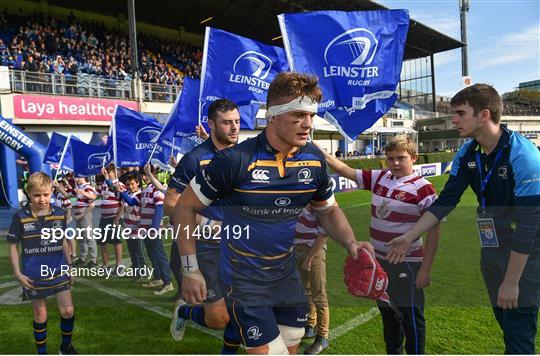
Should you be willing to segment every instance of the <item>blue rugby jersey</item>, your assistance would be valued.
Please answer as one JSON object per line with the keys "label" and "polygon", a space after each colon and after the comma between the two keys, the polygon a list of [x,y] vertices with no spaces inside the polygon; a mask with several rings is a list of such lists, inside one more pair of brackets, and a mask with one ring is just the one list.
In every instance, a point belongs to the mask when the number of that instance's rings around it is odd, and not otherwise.
{"label": "blue rugby jersey", "polygon": [[304,207],[311,201],[325,201],[333,197],[332,186],[323,153],[315,146],[310,143],[285,158],[268,143],[265,130],[257,136],[216,154],[210,164],[197,174],[191,185],[200,200],[207,205],[216,200],[221,200],[223,208],[223,219],[221,233],[221,256],[220,269],[221,279],[230,286],[236,276],[263,283],[273,281],[278,281],[290,274],[295,267],[292,245],[294,240],[294,227],[298,216]]}
{"label": "blue rugby jersey", "polygon": [[[175,189],[178,193],[182,194],[184,190],[189,183],[202,168],[208,165],[218,150],[217,149],[210,138],[208,139],[196,147],[191,151],[182,157],[176,168],[174,173],[169,182],[169,187]],[[222,221],[222,213],[219,201],[215,203],[199,212],[199,214],[209,219],[218,221]],[[220,241],[210,239],[206,240],[201,238],[197,241],[207,243],[199,245],[200,249],[209,244],[217,245]]]}
{"label": "blue rugby jersey", "polygon": [[[33,286],[37,289],[53,288],[70,281],[68,275],[61,275],[61,266],[67,265],[62,249],[62,244],[63,240],[42,239],[42,230],[45,228],[59,228],[65,230],[66,226],[65,217],[65,211],[59,207],[51,205],[51,213],[45,216],[35,217],[31,211],[29,204],[15,212],[7,238],[8,243],[22,244],[21,258],[22,262],[22,273],[34,281]],[[46,266],[56,270],[52,277],[42,275],[42,266]]]}
{"label": "blue rugby jersey", "polygon": [[469,185],[476,194],[478,203],[481,204],[480,174],[476,163],[476,152],[480,152],[484,179],[487,171],[493,166],[498,151],[502,149],[502,155],[497,162],[486,188],[485,196],[487,212],[493,215],[500,247],[507,248],[519,253],[528,254],[535,250],[540,248],[540,152],[532,143],[521,135],[508,129],[501,125],[504,130],[496,148],[488,155],[482,152],[480,146],[476,140],[472,140],[464,144],[454,157],[449,179],[439,197],[428,209],[440,220],[451,212],[459,202],[461,196]]}

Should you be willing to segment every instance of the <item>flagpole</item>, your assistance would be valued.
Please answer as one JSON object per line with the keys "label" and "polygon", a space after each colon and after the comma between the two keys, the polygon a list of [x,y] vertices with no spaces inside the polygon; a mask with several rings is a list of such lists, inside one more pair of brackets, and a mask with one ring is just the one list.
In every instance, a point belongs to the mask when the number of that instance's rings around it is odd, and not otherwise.
{"label": "flagpole", "polygon": [[116,127],[116,116],[118,105],[117,105],[114,110],[114,111],[112,119],[111,131],[113,136],[112,142],[113,146],[113,150],[115,170],[117,178],[119,177],[118,173],[117,152],[117,145],[116,138],[117,140]]}
{"label": "flagpole", "polygon": [[157,147],[158,143],[156,142],[155,141],[153,149],[150,156],[147,161],[146,163],[150,163],[153,156]]}
{"label": "flagpole", "polygon": [[205,27],[205,31],[203,49],[203,53],[201,67],[200,83],[199,96],[199,103],[198,110],[199,108],[198,117],[198,125],[201,126],[202,106],[202,96],[204,91],[204,87],[206,74],[206,67],[208,58],[208,54],[209,40],[211,29],[210,27]]}
{"label": "flagpole", "polygon": [[67,139],[63,149],[61,157],[59,162],[59,166],[57,170],[56,171],[54,179],[55,183],[57,180],[58,174],[62,167],[63,162],[65,155],[66,152],[71,139],[71,136],[73,135],[70,134]]}

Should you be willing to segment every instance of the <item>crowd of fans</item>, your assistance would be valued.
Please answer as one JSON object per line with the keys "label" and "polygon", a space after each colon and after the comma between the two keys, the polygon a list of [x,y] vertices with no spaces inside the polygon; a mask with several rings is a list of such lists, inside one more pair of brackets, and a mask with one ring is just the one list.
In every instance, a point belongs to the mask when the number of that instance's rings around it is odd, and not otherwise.
{"label": "crowd of fans", "polygon": [[[66,19],[59,19],[43,13],[36,13],[30,16],[9,14],[4,10],[0,15],[0,65],[7,66],[11,69],[40,73],[55,73],[69,78],[84,73],[110,79],[120,80],[131,79],[132,64],[130,57],[130,48],[127,34],[107,28],[101,23],[76,19],[72,12]],[[183,76],[198,77],[200,73],[202,50],[179,41],[169,40],[150,35],[138,34],[139,68],[143,82],[181,86]]]}

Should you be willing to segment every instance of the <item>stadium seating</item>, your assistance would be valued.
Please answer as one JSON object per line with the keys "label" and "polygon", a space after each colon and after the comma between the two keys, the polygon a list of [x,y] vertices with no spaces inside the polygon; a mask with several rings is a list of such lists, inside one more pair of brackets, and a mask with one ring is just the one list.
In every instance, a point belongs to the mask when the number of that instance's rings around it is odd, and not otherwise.
{"label": "stadium seating", "polygon": [[[65,19],[56,18],[41,13],[28,16],[9,14],[4,10],[0,15],[0,65],[7,66],[11,69],[26,71],[26,80],[39,82],[40,73],[57,73],[66,83],[73,82],[73,90],[82,91],[89,90],[87,83],[94,77],[116,80],[131,80],[131,61],[127,35],[118,31],[106,28],[103,24],[77,19],[72,15]],[[202,50],[181,42],[138,33],[139,67],[142,81],[154,84],[181,86],[183,76],[198,77],[200,73]],[[35,91],[46,90],[45,85],[38,88],[33,84],[25,90]],[[109,87],[106,81],[101,90],[123,90],[123,88]],[[48,86],[53,93],[52,83]]]}

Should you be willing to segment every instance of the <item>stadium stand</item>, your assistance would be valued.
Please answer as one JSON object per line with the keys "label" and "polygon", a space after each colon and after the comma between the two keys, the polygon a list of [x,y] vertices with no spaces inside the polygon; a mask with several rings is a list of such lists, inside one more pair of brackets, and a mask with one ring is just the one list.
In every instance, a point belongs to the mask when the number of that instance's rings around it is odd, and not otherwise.
{"label": "stadium stand", "polygon": [[[79,20],[72,14],[65,19],[56,18],[42,13],[35,13],[30,16],[8,14],[5,9],[0,15],[0,65],[6,66],[15,71],[24,71],[26,84],[24,88],[14,88],[26,91],[46,92],[58,94],[88,95],[88,91],[96,87],[92,81],[99,80],[103,93],[95,93],[104,96],[122,96],[115,93],[118,89],[116,81],[131,80],[131,61],[127,35],[118,31],[106,28],[102,23]],[[140,33],[138,37],[139,57],[139,68],[143,82],[156,86],[174,86],[181,87],[183,76],[199,77],[203,50],[182,42],[164,39],[151,35]]]}

